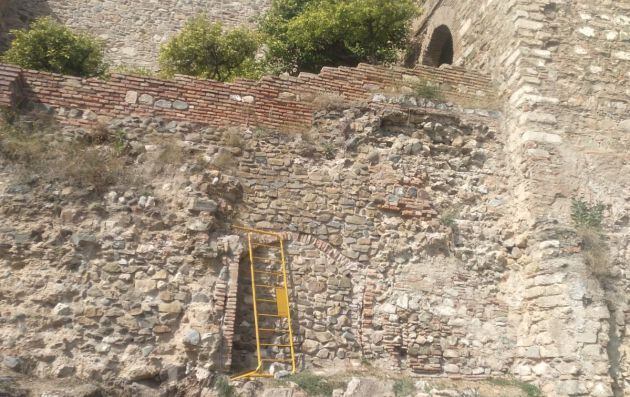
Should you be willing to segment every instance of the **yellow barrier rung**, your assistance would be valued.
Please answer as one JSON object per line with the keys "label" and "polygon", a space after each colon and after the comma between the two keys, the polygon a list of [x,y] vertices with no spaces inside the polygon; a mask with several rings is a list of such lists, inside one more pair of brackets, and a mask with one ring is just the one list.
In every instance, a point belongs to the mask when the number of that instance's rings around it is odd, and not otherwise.
{"label": "yellow barrier rung", "polygon": [[260,247],[275,248],[279,248],[279,246],[275,245],[266,244],[260,243],[253,243],[254,247]]}
{"label": "yellow barrier rung", "polygon": [[277,300],[273,299],[257,299],[257,302],[272,303],[277,303]]}
{"label": "yellow barrier rung", "polygon": [[271,274],[280,275],[284,274],[282,272],[272,271],[266,271],[258,270],[254,272],[257,273],[262,273]]}

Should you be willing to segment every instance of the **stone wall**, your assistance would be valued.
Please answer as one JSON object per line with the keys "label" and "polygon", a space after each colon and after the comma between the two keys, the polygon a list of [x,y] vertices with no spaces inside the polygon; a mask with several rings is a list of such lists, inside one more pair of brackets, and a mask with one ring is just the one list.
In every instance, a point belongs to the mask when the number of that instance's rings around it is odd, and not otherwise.
{"label": "stone wall", "polygon": [[[243,249],[229,225],[240,224],[286,231],[298,350],[301,366],[324,368],[335,362],[347,365],[369,359],[378,367],[434,375],[497,376],[507,373],[515,345],[515,336],[505,320],[506,298],[499,290],[511,265],[512,248],[497,245],[501,232],[495,221],[504,210],[503,173],[502,144],[497,119],[436,102],[400,110],[386,103],[317,113],[312,131],[291,135],[271,130],[235,129],[243,144],[226,148],[224,130],[134,117],[110,121],[108,129],[124,132],[130,147],[146,149],[136,165],[170,139],[192,152],[186,163],[158,176],[145,187],[150,193],[121,188],[95,198],[72,186],[23,185],[10,176],[11,168],[3,162],[1,207],[4,221],[0,246],[4,309],[9,321],[0,325],[3,355],[15,358],[33,376],[77,377],[140,387],[138,381],[150,386],[191,378],[205,380],[217,371],[246,366],[249,357],[242,343],[250,329],[236,311],[249,305],[245,296],[236,294]],[[235,157],[215,171],[200,167],[198,158],[212,159],[228,151]],[[64,140],[87,133],[81,128],[66,126],[55,136]],[[39,205],[57,196],[56,205],[48,208]],[[448,221],[439,219],[452,211]]]}
{"label": "stone wall", "polygon": [[[297,299],[299,329],[306,366],[327,367],[330,361],[363,357],[383,368],[414,371],[419,374],[497,375],[508,371],[515,337],[507,326],[507,307],[503,297],[497,295],[496,287],[507,270],[509,252],[479,241],[497,238],[493,219],[502,211],[501,175],[491,173],[502,159],[493,157],[500,145],[494,119],[471,123],[464,115],[436,116],[427,111],[411,110],[410,116],[395,110],[381,114],[352,109],[336,116],[332,113],[316,124],[317,140],[330,140],[336,148],[336,160],[311,160],[302,156],[314,152],[309,141],[286,142],[275,135],[259,136],[252,151],[240,163],[238,175],[245,184],[244,206],[238,215],[244,224],[311,235],[315,246],[304,251],[301,245],[289,244],[290,255],[300,255],[291,261]],[[452,208],[457,208],[455,232],[441,223],[438,216]],[[317,239],[335,254],[317,255]],[[402,203],[420,210],[406,212],[397,206]],[[348,285],[340,290],[336,283],[337,277]],[[467,218],[479,210],[485,215]],[[496,188],[489,194],[487,184]],[[483,238],[478,232],[485,229]]]}
{"label": "stone wall", "polygon": [[[2,170],[0,208],[3,223],[0,233],[0,270],[3,321],[0,330],[3,360],[14,364],[10,368],[33,377],[76,378],[123,388],[141,381],[151,385],[178,381],[193,373],[203,380],[216,371],[229,371],[235,320],[238,267],[244,251],[238,236],[227,233],[222,221],[231,217],[232,201],[239,199],[240,185],[235,178],[217,171],[196,172],[190,169],[173,172],[162,169],[160,177],[144,184],[141,192],[134,187],[113,189],[102,196],[92,196],[89,191],[67,185],[54,193],[41,184],[27,185],[13,175],[11,166],[4,158],[0,161]],[[145,130],[143,142],[159,142],[143,156],[152,156],[163,145],[164,129]],[[115,128],[131,137],[141,126],[139,118],[116,122]],[[71,140],[84,135],[84,131],[66,129],[54,139]],[[56,202],[53,206],[40,205],[53,197]],[[162,185],[161,189],[152,189],[153,182]],[[132,395],[145,395],[136,390]]]}
{"label": "stone wall", "polygon": [[208,15],[212,20],[221,21],[228,25],[252,24],[267,8],[269,0],[242,0],[230,2],[218,0],[195,0],[191,1],[171,0],[157,2],[150,0],[112,0],[108,1],[90,0],[7,0],[0,33],[0,41],[5,48],[9,39],[7,29],[23,28],[32,18],[49,15],[59,20],[72,28],[82,31],[87,31],[104,40],[107,45],[107,59],[115,65],[124,64],[148,68],[152,69],[156,68],[159,48],[171,36],[179,31],[188,19],[202,13]]}
{"label": "stone wall", "polygon": [[[623,316],[628,310],[628,242],[620,236],[627,232],[627,193],[621,186],[626,186],[627,114],[629,94],[626,88],[629,75],[627,43],[628,39],[629,9],[625,2],[484,1],[480,3],[439,0],[429,5],[434,11],[419,28],[419,41],[429,36],[433,27],[448,23],[456,38],[456,64],[488,72],[493,76],[505,97],[505,129],[512,173],[510,178],[512,215],[515,234],[528,233],[532,241],[540,241],[540,252],[530,258],[522,258],[522,270],[513,274],[511,316],[519,333],[518,345],[522,348],[512,371],[525,379],[539,379],[548,395],[578,395],[621,396],[628,391],[627,319]],[[592,201],[601,200],[607,205],[606,233],[611,243],[608,261],[612,264],[608,277],[597,277],[581,255],[570,248],[577,242],[570,220],[570,200],[581,195]]]}

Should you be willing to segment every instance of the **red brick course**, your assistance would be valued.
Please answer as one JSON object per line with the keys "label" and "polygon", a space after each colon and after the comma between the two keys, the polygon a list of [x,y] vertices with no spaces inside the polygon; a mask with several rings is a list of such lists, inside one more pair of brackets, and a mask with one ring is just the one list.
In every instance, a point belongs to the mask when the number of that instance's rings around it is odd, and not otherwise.
{"label": "red brick course", "polygon": [[[310,126],[314,109],[312,99],[326,92],[341,95],[350,101],[368,101],[374,93],[400,85],[404,75],[415,76],[440,84],[440,90],[446,98],[478,98],[492,95],[489,78],[461,68],[438,69],[427,67],[419,67],[415,69],[391,68],[361,64],[357,67],[323,68],[319,75],[303,74],[297,77],[279,76],[266,76],[259,81],[239,80],[233,83],[225,83],[179,76],[172,80],[163,80],[147,77],[113,74],[108,80],[95,78],[86,79],[30,70],[25,70],[6,65],[0,65],[0,106],[14,106],[24,100],[49,106],[55,109],[80,109],[80,116],[62,119],[65,124],[90,124],[97,116],[122,117],[130,115],[157,116],[171,120],[184,120],[196,123],[219,126],[229,124],[248,124],[281,129],[306,128]],[[150,95],[153,102],[141,103],[137,98],[143,95]],[[155,105],[158,100],[168,101],[165,108]],[[179,108],[172,108],[173,101],[181,101]]]}

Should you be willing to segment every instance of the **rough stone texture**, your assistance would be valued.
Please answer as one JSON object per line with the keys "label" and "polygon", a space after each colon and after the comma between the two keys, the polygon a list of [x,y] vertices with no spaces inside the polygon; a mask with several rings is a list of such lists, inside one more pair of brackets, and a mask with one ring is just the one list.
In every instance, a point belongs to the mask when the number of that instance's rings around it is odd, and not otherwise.
{"label": "rough stone texture", "polygon": [[268,6],[269,0],[243,0],[233,1],[211,0],[162,0],[158,2],[151,0],[17,0],[6,0],[4,6],[0,5],[1,22],[0,27],[0,41],[5,48],[9,39],[7,32],[11,29],[24,27],[27,22],[37,17],[51,15],[75,29],[89,32],[104,40],[107,45],[107,58],[114,64],[126,64],[153,69],[157,68],[157,58],[160,45],[180,30],[188,19],[202,13],[208,15],[212,20],[221,21],[228,25],[251,24]]}
{"label": "rough stone texture", "polygon": [[[296,153],[290,149],[291,145],[273,137],[257,140],[254,157],[241,161],[239,177],[248,184],[244,199],[250,211],[238,212],[244,223],[258,227],[295,231],[298,237],[289,234],[291,242],[288,249],[298,306],[296,315],[300,322],[299,337],[309,365],[326,367],[329,360],[373,358],[376,365],[394,369],[410,369],[418,373],[441,373],[446,369],[466,375],[500,374],[507,372],[514,342],[507,327],[507,306],[501,297],[496,296],[496,283],[506,269],[508,254],[494,251],[491,243],[468,242],[466,236],[477,236],[486,228],[486,239],[499,238],[500,231],[490,222],[485,228],[483,218],[493,219],[503,212],[501,182],[504,176],[491,174],[489,169],[500,169],[491,153],[498,153],[495,128],[453,117],[435,119],[421,111],[412,111],[409,117],[395,111],[377,115],[349,110],[333,122],[321,121],[316,126],[320,139],[332,139],[344,125],[350,135],[362,140],[355,150],[340,150],[340,158],[326,163],[305,161],[297,157],[302,150],[309,153],[308,144]],[[484,215],[474,220],[461,219],[461,229],[456,234],[439,223],[438,213],[459,205],[467,207],[466,213],[477,213],[482,207]],[[425,211],[401,211],[393,204],[401,202],[417,205]],[[241,330],[251,329],[251,315],[240,314]],[[419,154],[407,149],[410,141],[426,148]],[[367,157],[376,149],[382,161],[372,165]],[[455,147],[452,143],[459,136],[466,144]],[[243,333],[239,338],[252,342],[252,334]],[[312,244],[313,248],[303,247],[304,242]],[[475,245],[476,256],[469,255]],[[434,272],[435,267],[442,269],[439,275]],[[484,122],[494,126],[493,119]],[[447,186],[458,186],[460,191]]]}
{"label": "rough stone texture", "polygon": [[[25,190],[3,176],[1,252],[3,289],[9,321],[0,327],[3,353],[35,363],[34,376],[71,376],[105,382],[121,379],[129,383],[156,379],[168,371],[168,380],[179,379],[186,367],[204,371],[246,367],[253,356],[246,353],[251,337],[239,311],[249,307],[246,293],[237,294],[238,267],[244,252],[238,238],[224,229],[219,219],[230,219],[233,223],[285,230],[294,301],[296,338],[300,362],[313,367],[326,367],[330,361],[359,361],[362,357],[378,359],[375,365],[398,370],[407,368],[418,373],[448,373],[497,375],[506,373],[514,339],[502,318],[506,303],[493,286],[505,272],[505,249],[497,253],[493,243],[475,237],[493,223],[501,196],[503,175],[494,175],[489,169],[500,169],[496,119],[464,113],[434,115],[431,109],[386,110],[380,106],[319,113],[312,133],[335,143],[337,159],[325,159],[326,149],[308,140],[284,140],[281,133],[242,131],[244,143],[234,167],[226,166],[223,172],[181,166],[176,174],[151,183],[164,188],[148,198],[133,191],[112,191],[87,208],[75,199],[71,188],[59,190],[60,213],[34,205],[53,193],[39,188]],[[219,152],[223,133],[209,127],[194,133],[190,124],[131,117],[110,123],[110,128],[124,131],[132,146],[147,144],[168,133],[187,144],[193,143],[198,155],[211,159]],[[461,222],[472,232],[460,235],[438,221],[439,214],[463,199]],[[356,140],[352,150],[347,148],[338,131]],[[59,138],[80,134],[82,129],[65,128]],[[431,275],[432,265],[445,269],[438,279]],[[189,229],[192,220],[215,226]],[[43,340],[41,347],[25,349],[34,340]],[[247,266],[241,266],[240,280],[245,280]],[[62,353],[66,348],[74,352],[71,358]],[[369,154],[378,151],[378,163]],[[410,149],[417,145],[425,149],[418,152]],[[243,185],[242,201],[237,187]],[[395,205],[404,201],[403,211]]]}
{"label": "rough stone texture", "polygon": [[[433,30],[446,24],[454,36],[454,66],[409,70],[369,67],[324,69],[320,75],[264,79],[259,83],[238,82],[230,85],[181,78],[172,82],[114,75],[110,84],[4,67],[0,68],[0,105],[13,106],[24,99],[41,104],[64,124],[84,125],[130,114],[204,123],[261,125],[270,128],[306,129],[315,121],[314,135],[333,143],[328,149],[317,147],[307,133],[293,139],[264,130],[246,131],[244,148],[220,148],[218,135],[158,121],[124,121],[171,132],[212,159],[228,152],[239,155],[234,175],[243,182],[245,195],[238,208],[238,223],[287,231],[288,253],[296,283],[296,322],[302,362],[314,368],[365,357],[386,368],[452,376],[494,376],[509,373],[540,386],[546,396],[625,396],[630,388],[629,230],[628,127],[628,31],[630,6],[624,1],[485,0],[481,1],[433,0],[425,3],[426,15],[416,23],[419,60],[425,60]],[[92,254],[111,253],[96,269],[109,275],[106,283],[86,270],[68,275],[76,286],[87,282],[84,293],[53,286],[53,299],[25,303],[11,292],[4,294],[35,312],[25,318],[12,313],[2,335],[11,358],[42,344],[39,337],[15,338],[43,314],[53,313],[52,324],[90,345],[74,361],[37,347],[37,374],[86,376],[82,356],[120,354],[120,347],[102,335],[68,324],[82,314],[130,328],[128,316],[99,308],[105,302],[125,308],[129,299],[110,290],[132,288],[157,303],[141,313],[160,320],[131,338],[154,338],[155,343],[124,353],[123,359],[145,355],[159,360],[114,368],[129,379],[154,377],[172,356],[181,357],[192,346],[179,340],[163,354],[162,343],[174,333],[182,337],[195,325],[174,321],[168,316],[186,316],[189,306],[214,307],[209,325],[223,321],[222,355],[228,366],[234,337],[236,366],[250,364],[247,312],[236,313],[248,291],[238,293],[236,280],[245,276],[237,255],[227,256],[212,292],[181,286],[168,295],[160,289],[173,278],[178,284],[177,268],[150,257],[152,244],[132,254],[70,229],[41,230],[32,213],[25,212],[4,235],[0,253],[19,269],[6,272],[7,284],[45,291],[50,287],[22,269],[44,260],[84,269],[94,266]],[[580,196],[605,202],[609,269],[606,277],[595,277],[570,219],[571,198]],[[388,96],[385,89],[420,77],[435,81],[453,98],[473,100],[474,106],[438,104],[410,96]],[[380,110],[359,108],[313,115],[312,97],[332,91],[351,101],[369,101]],[[206,236],[215,224],[211,216],[196,218],[188,197],[178,205],[185,212],[176,231]],[[488,79],[470,69],[490,74],[502,95],[503,114],[479,109],[489,96]],[[94,214],[87,217],[76,209],[59,213],[63,222],[95,225]],[[61,341],[50,331],[44,331],[44,345],[60,351],[74,348],[73,340]],[[20,214],[29,198],[13,185],[5,197]],[[139,278],[126,273],[118,258],[139,257]],[[40,241],[52,241],[79,255],[61,258]],[[92,306],[82,311],[68,295],[85,297]],[[218,351],[214,337],[200,341],[208,353]],[[159,242],[174,239],[166,231]],[[179,288],[191,294],[178,297]]]}
{"label": "rough stone texture", "polygon": [[[505,97],[505,130],[512,174],[510,182],[513,234],[528,234],[530,242],[539,241],[541,249],[536,255],[519,259],[522,269],[511,274],[508,284],[512,296],[509,319],[518,330],[518,353],[512,371],[523,379],[539,381],[547,395],[588,395],[623,396],[629,391],[627,319],[628,263],[627,217],[628,207],[627,137],[623,127],[627,118],[629,65],[625,59],[630,8],[626,2],[606,1],[600,2],[584,1],[562,2],[531,0],[468,2],[439,0],[429,2],[427,19],[418,23],[418,39],[425,49],[433,28],[446,23],[455,37],[455,64],[491,73]],[[569,248],[564,233],[570,228],[570,199],[580,195],[603,202],[608,206],[606,231],[610,240],[610,278],[597,280],[580,254]],[[562,289],[549,283],[549,279],[560,281]]]}
{"label": "rough stone texture", "polygon": [[[74,377],[95,382],[176,381],[187,375],[187,365],[208,373],[201,380],[210,376],[210,371],[229,371],[235,318],[238,265],[243,252],[238,236],[226,232],[190,231],[186,226],[189,221],[202,215],[185,209],[190,200],[214,197],[213,216],[229,220],[232,209],[231,201],[239,198],[240,185],[235,178],[217,171],[181,171],[156,183],[163,187],[150,197],[133,190],[112,191],[101,197],[88,199],[90,206],[85,206],[80,189],[67,186],[55,193],[40,187],[26,188],[7,175],[7,162],[2,158],[0,189],[0,212],[3,222],[0,232],[0,270],[3,321],[0,326],[0,348],[4,365],[15,370],[27,362],[30,377]],[[131,136],[142,127],[140,119],[130,118],[110,127]],[[35,203],[52,196],[59,198],[59,213],[51,207],[37,208]],[[143,138],[151,140],[164,135],[151,129]],[[214,229],[225,230],[220,221],[214,221]],[[83,132],[65,131],[71,137]],[[148,119],[145,128],[156,124]],[[187,178],[196,179],[192,186]],[[40,261],[47,265],[34,267]]]}

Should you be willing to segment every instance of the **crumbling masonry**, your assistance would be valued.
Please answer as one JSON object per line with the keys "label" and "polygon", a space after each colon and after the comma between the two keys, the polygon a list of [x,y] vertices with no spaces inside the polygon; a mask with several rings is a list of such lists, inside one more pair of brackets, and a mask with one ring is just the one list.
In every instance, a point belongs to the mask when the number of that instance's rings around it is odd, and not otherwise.
{"label": "crumbling masonry", "polygon": [[[629,295],[630,207],[628,148],[630,4],[620,1],[485,0],[481,2],[438,0],[426,2],[424,16],[413,25],[416,55],[406,61],[413,69],[373,67],[326,68],[318,75],[275,77],[225,84],[182,77],[169,81],[115,74],[110,80],[82,79],[0,66],[0,105],[36,108],[54,115],[70,136],[98,122],[124,129],[131,140],[150,147],[153,139],[170,135],[210,157],[233,151],[237,162],[222,172],[186,170],[159,196],[150,201],[140,193],[112,192],[102,200],[107,216],[66,199],[60,212],[29,212],[29,203],[37,201],[37,193],[3,183],[0,209],[6,223],[0,231],[1,294],[9,321],[0,324],[2,351],[17,357],[32,349],[38,375],[167,379],[180,376],[186,365],[198,365],[198,370],[230,370],[248,359],[246,313],[237,312],[245,299],[237,294],[243,247],[229,225],[242,224],[285,232],[295,297],[301,364],[309,367],[369,358],[380,365],[421,375],[483,377],[510,374],[537,384],[549,396],[624,396],[630,389]],[[595,277],[587,264],[570,220],[570,198],[582,196],[607,204],[606,226],[611,267],[608,278]],[[110,58],[150,66],[151,52],[139,44],[117,42],[118,32],[110,31]],[[79,27],[90,27],[80,15],[98,10],[89,2],[46,2],[49,11]],[[448,103],[416,98],[408,88],[420,78],[438,84]],[[243,125],[244,148],[224,148],[218,126]],[[338,110],[319,110],[317,100],[330,91],[345,99]],[[38,333],[23,330],[42,321],[54,307],[51,327]],[[73,270],[61,279],[42,262]],[[331,141],[335,151],[332,156],[310,141]],[[16,15],[15,2],[0,3],[3,15]],[[194,11],[195,5],[178,15],[164,16],[166,25]],[[75,349],[74,360],[54,354],[55,349]],[[155,213],[173,213],[158,224]],[[138,16],[154,12],[138,5]],[[38,289],[27,300],[21,292]],[[111,1],[97,9],[107,14]],[[55,250],[41,242],[54,241]]]}

